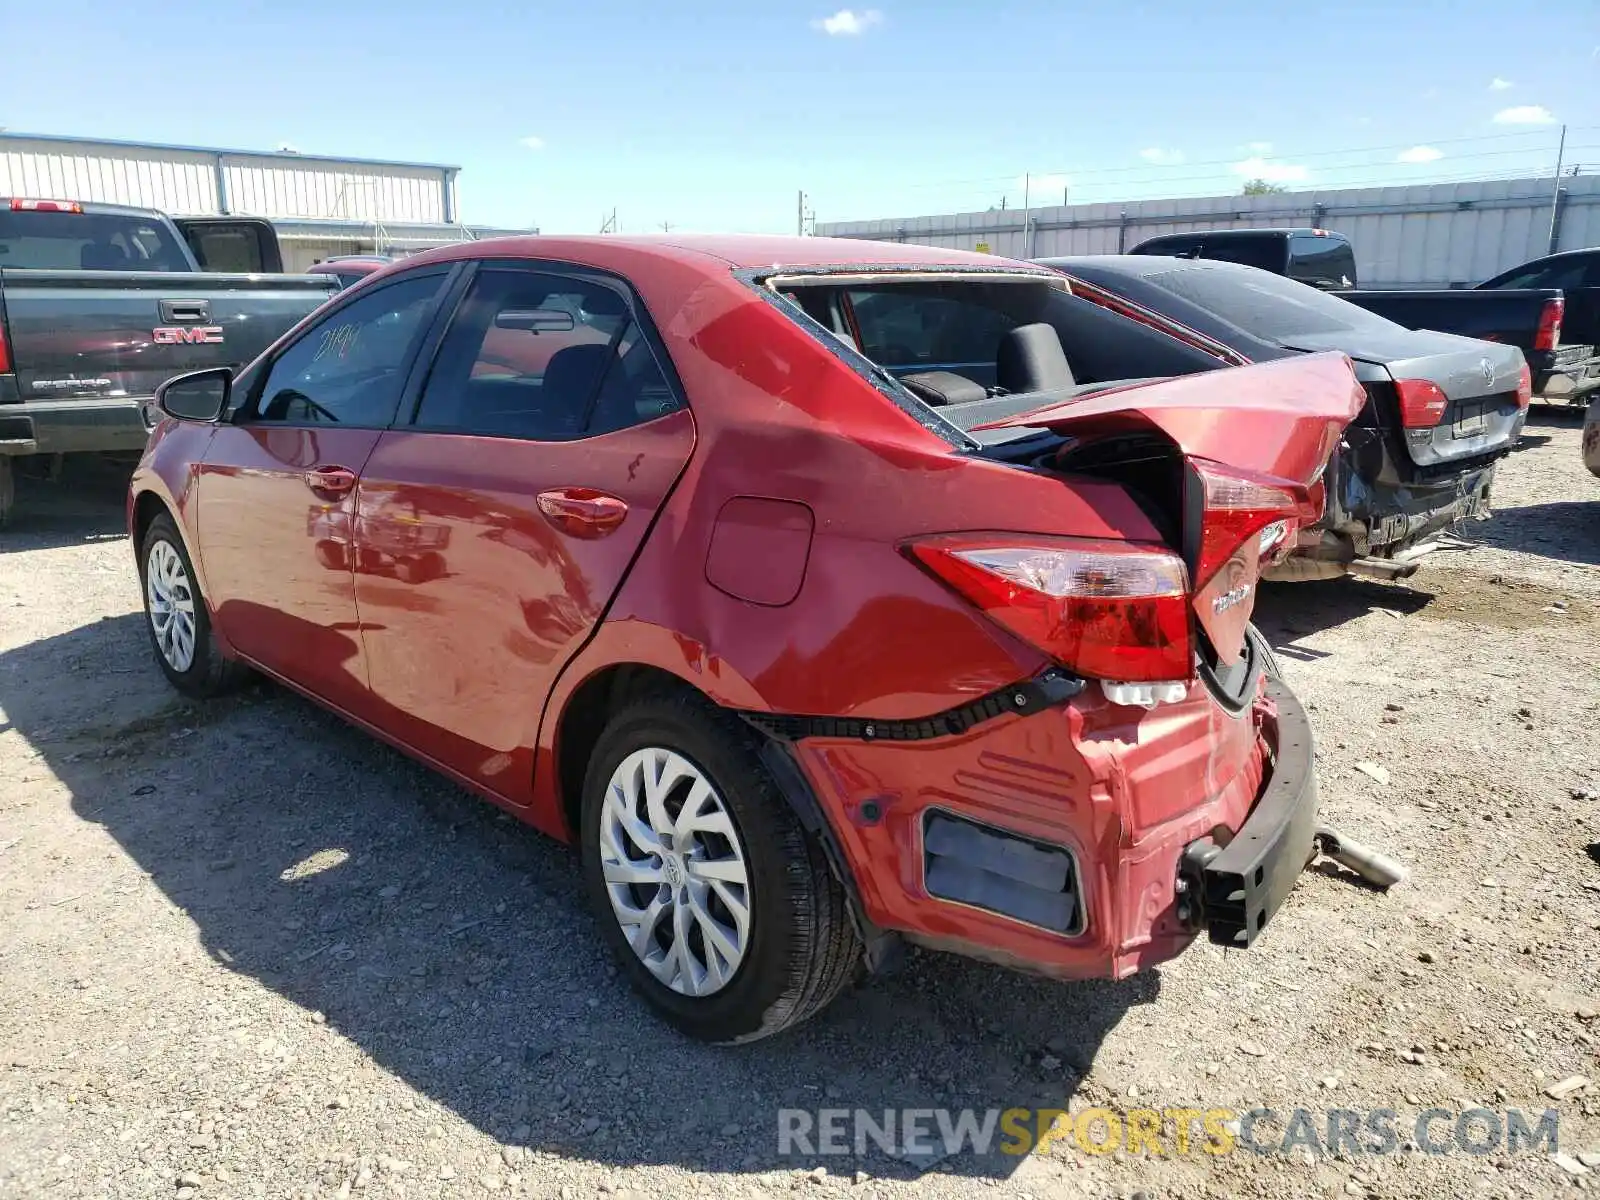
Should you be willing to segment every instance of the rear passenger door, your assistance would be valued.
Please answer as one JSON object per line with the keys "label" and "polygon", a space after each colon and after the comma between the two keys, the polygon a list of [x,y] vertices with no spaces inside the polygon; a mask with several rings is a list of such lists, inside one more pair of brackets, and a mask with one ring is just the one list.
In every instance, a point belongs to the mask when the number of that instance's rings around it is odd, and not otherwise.
{"label": "rear passenger door", "polygon": [[688,459],[693,443],[693,424],[659,340],[628,286],[611,276],[490,262],[479,268],[426,355],[432,361],[414,408],[380,438],[362,473],[357,502],[355,587],[378,722],[391,733],[477,784],[516,803],[530,800],[535,738],[543,703],[559,671],[590,634]]}

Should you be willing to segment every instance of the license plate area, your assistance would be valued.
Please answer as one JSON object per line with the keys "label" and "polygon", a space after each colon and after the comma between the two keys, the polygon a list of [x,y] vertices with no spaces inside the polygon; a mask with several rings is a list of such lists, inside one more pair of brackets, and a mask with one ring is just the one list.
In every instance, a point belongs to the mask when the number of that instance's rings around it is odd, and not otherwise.
{"label": "license plate area", "polygon": [[1482,433],[1486,429],[1489,404],[1485,402],[1458,404],[1456,418],[1452,428],[1452,437],[1457,438],[1472,436]]}

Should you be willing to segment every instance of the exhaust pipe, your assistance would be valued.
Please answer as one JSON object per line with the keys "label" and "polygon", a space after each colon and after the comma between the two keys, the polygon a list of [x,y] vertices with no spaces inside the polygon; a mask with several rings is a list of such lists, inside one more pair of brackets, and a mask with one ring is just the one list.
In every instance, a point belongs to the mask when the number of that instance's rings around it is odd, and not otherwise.
{"label": "exhaust pipe", "polygon": [[1355,559],[1348,564],[1349,571],[1354,574],[1391,581],[1407,579],[1416,573],[1420,564],[1415,560],[1398,560],[1364,557]]}
{"label": "exhaust pipe", "polygon": [[1352,871],[1380,890],[1385,890],[1405,880],[1408,873],[1406,867],[1396,860],[1339,834],[1327,826],[1319,825],[1315,834],[1314,845],[1317,852]]}

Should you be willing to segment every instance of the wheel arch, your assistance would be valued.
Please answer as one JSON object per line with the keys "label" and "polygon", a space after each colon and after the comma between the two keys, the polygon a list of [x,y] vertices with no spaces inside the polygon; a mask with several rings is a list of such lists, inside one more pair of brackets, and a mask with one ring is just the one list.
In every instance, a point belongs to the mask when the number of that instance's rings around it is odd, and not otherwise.
{"label": "wheel arch", "polygon": [[[554,790],[554,804],[560,827],[551,831],[569,841],[577,841],[581,822],[582,790],[592,752],[611,717],[627,705],[650,696],[677,690],[690,690],[723,710],[738,714],[740,709],[697,685],[692,678],[647,662],[625,661],[606,664],[585,677],[569,692],[556,718],[550,747],[548,781]],[[875,971],[884,969],[899,957],[899,940],[877,928],[866,917],[859,890],[829,819],[794,756],[792,748],[758,726],[751,725],[761,742],[760,758],[778,790],[805,829],[819,843],[831,873],[844,890],[850,919],[865,947],[867,965]]]}
{"label": "wheel arch", "polygon": [[584,779],[594,748],[611,717],[627,705],[648,696],[678,689],[688,689],[717,702],[686,678],[649,663],[625,661],[605,665],[584,678],[567,697],[556,718],[552,765],[559,812],[569,840],[576,840]]}

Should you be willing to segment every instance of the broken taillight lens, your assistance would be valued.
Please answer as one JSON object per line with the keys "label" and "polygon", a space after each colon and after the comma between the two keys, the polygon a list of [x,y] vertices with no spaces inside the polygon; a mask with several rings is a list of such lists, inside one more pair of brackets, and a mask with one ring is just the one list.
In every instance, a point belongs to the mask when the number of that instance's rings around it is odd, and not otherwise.
{"label": "broken taillight lens", "polygon": [[1181,558],[1161,548],[1110,541],[1021,535],[949,535],[908,544],[906,552],[929,572],[1006,629],[1081,676],[1129,682],[1185,680],[1193,675],[1187,572]]}
{"label": "broken taillight lens", "polygon": [[1520,369],[1516,395],[1516,404],[1519,409],[1526,409],[1530,406],[1533,393],[1531,370],[1525,362]]}
{"label": "broken taillight lens", "polygon": [[1448,396],[1434,383],[1426,380],[1396,380],[1395,385],[1399,399],[1402,426],[1407,429],[1433,428],[1438,425],[1449,406]]}
{"label": "broken taillight lens", "polygon": [[1300,525],[1321,516],[1306,489],[1267,478],[1256,477],[1204,460],[1190,460],[1190,510],[1199,520],[1190,522],[1189,555],[1193,568],[1195,614],[1221,660],[1234,663],[1243,650],[1247,627],[1252,614],[1262,561],[1292,544]]}
{"label": "broken taillight lens", "polygon": [[[1302,505],[1296,494],[1287,487],[1238,475],[1219,465],[1196,460],[1191,464],[1198,484],[1201,504],[1200,538],[1194,561],[1194,578],[1197,586],[1204,586],[1250,537],[1268,532],[1273,536],[1261,540],[1260,551],[1289,536],[1288,520],[1299,515]],[[1268,529],[1282,522],[1283,530]]]}

